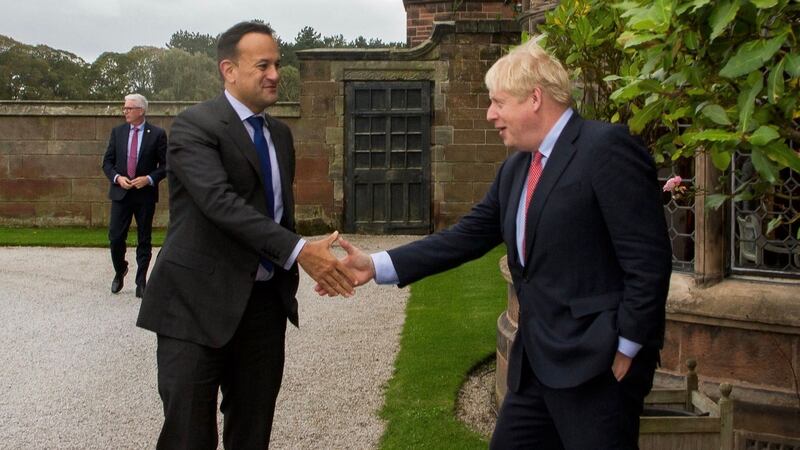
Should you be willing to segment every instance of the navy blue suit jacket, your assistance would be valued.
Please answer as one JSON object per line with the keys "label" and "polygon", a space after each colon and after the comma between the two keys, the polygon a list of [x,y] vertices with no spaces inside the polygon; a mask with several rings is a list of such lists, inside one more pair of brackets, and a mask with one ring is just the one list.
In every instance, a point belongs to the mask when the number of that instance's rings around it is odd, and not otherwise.
{"label": "navy blue suit jacket", "polygon": [[402,286],[481,256],[502,242],[507,246],[509,266],[520,305],[519,329],[510,353],[508,386],[515,392],[519,388],[523,348],[536,375],[547,387],[563,388],[576,386],[610,369],[620,336],[649,347],[660,348],[663,343],[666,299],[671,271],[671,251],[654,163],[646,149],[622,126],[585,120],[575,113],[559,137],[544,169],[529,207],[526,234],[526,260],[523,267],[516,251],[516,213],[531,157],[530,153],[515,153],[504,162],[484,199],[453,227],[389,252]]}
{"label": "navy blue suit jacket", "polygon": [[125,198],[136,198],[142,201],[158,202],[158,183],[166,177],[166,162],[167,136],[165,130],[149,123],[145,122],[141,143],[137,160],[136,176],[150,176],[154,184],[138,189],[126,190],[114,182],[115,175],[127,176],[127,162],[128,140],[130,132],[130,125],[126,123],[112,129],[107,149],[103,161],[103,171],[110,181],[109,198],[115,201],[119,201]]}

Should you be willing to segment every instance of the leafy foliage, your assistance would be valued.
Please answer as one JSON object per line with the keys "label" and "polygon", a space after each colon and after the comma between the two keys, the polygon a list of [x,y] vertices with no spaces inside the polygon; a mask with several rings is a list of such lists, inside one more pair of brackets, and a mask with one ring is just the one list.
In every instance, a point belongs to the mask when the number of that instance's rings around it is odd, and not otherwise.
{"label": "leafy foliage", "polygon": [[800,156],[791,146],[800,144],[800,106],[800,54],[797,44],[800,21],[800,0],[630,0],[619,2],[592,0],[564,1],[548,15],[542,30],[547,34],[546,43],[573,72],[579,83],[577,98],[579,107],[587,116],[628,124],[633,132],[641,134],[659,162],[693,157],[697,152],[708,152],[715,166],[722,171],[729,170],[736,151],[750,155],[755,171],[737,193],[721,192],[709,206],[720,206],[731,196],[754,198],[766,194],[790,170],[800,173]]}

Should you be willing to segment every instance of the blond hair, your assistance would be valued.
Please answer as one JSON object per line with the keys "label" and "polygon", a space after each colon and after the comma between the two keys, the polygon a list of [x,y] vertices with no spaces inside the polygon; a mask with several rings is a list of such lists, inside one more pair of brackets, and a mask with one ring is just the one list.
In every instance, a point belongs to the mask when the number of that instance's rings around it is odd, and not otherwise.
{"label": "blond hair", "polygon": [[557,59],[550,55],[533,40],[531,40],[516,47],[507,54],[494,63],[485,75],[485,83],[490,92],[497,91],[503,91],[517,98],[524,98],[532,92],[538,86],[560,104],[569,105],[571,97],[571,85],[568,73]]}

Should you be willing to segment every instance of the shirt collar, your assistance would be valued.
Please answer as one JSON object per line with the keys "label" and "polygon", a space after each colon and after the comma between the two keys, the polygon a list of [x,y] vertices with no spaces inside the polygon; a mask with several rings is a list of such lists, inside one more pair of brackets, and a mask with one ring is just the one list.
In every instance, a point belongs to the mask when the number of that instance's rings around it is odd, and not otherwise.
{"label": "shirt collar", "polygon": [[[251,117],[255,115],[264,118],[263,112],[259,114],[254,114],[250,109],[237,99],[226,89],[224,93],[227,99],[239,117],[242,122]],[[266,118],[265,123],[266,125]]]}
{"label": "shirt collar", "polygon": [[572,108],[568,107],[563,113],[545,137],[540,146],[539,151],[545,159],[549,157],[554,148],[556,142],[569,120],[573,114]]}
{"label": "shirt collar", "polygon": [[142,124],[136,125],[129,124],[130,128],[128,129],[133,130],[134,128],[138,128],[140,130],[138,131],[143,131],[146,124],[146,120],[141,123]]}

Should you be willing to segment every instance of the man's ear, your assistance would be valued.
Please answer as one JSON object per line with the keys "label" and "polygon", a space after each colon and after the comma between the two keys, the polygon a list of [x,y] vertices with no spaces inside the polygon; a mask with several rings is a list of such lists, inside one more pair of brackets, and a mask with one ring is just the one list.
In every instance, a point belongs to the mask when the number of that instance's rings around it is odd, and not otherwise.
{"label": "man's ear", "polygon": [[236,78],[234,72],[237,67],[235,63],[228,59],[224,59],[219,64],[219,70],[222,76],[226,83],[231,84],[235,84]]}
{"label": "man's ear", "polygon": [[534,111],[538,111],[541,108],[543,99],[543,93],[540,87],[535,87],[529,96],[528,101],[532,102],[532,104]]}

